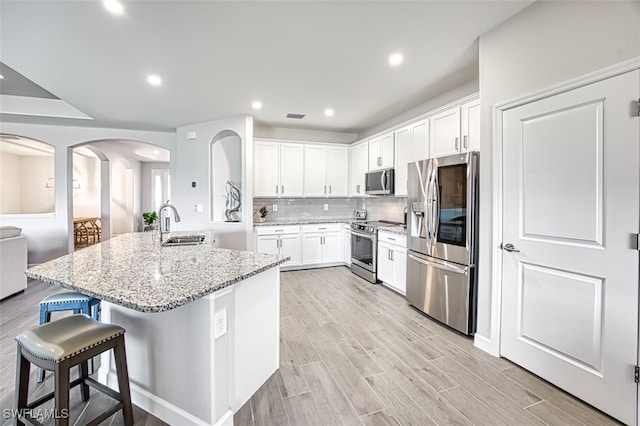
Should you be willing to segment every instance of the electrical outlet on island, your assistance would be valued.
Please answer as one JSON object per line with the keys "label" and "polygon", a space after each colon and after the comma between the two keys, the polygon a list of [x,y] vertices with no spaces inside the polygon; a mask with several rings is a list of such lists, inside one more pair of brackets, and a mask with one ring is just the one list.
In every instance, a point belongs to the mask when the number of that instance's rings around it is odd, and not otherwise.
{"label": "electrical outlet on island", "polygon": [[222,336],[227,333],[227,309],[223,309],[214,315],[214,338],[216,339]]}

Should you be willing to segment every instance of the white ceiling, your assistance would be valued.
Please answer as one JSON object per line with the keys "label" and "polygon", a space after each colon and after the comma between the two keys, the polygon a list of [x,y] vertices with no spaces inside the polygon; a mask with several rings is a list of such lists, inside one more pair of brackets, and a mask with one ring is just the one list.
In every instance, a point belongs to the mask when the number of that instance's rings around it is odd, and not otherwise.
{"label": "white ceiling", "polygon": [[[100,1],[0,1],[0,61],[59,98],[93,118],[93,125],[148,129],[167,129],[239,114],[252,114],[257,125],[303,128],[357,133],[464,82],[478,79],[478,37],[525,7],[533,1],[303,1],[123,1],[125,14],[117,17],[107,12]],[[405,63],[394,68],[387,64],[389,54],[402,51]],[[144,79],[153,72],[165,79],[162,87],[150,87]],[[299,122],[285,118],[286,113],[308,114]],[[2,114],[1,120],[29,121],[14,114]],[[255,112],[251,107],[252,100],[261,100],[264,109]],[[336,111],[330,119],[322,114],[327,106]]]}
{"label": "white ceiling", "polygon": [[48,144],[27,138],[10,135],[0,135],[0,154],[3,153],[19,156],[53,156],[54,152],[54,147]]}

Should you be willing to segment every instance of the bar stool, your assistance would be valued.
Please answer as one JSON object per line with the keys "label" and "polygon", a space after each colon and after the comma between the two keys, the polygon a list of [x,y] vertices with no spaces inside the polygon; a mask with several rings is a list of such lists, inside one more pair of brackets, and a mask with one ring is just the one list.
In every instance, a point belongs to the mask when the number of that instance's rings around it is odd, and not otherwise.
{"label": "bar stool", "polygon": [[[100,299],[90,297],[80,293],[74,292],[63,292],[45,297],[40,303],[40,317],[39,324],[41,325],[51,321],[51,312],[66,311],[72,310],[74,314],[84,313],[91,316],[98,322],[100,318]],[[39,368],[36,375],[38,383],[43,382],[45,375],[45,371]],[[91,359],[89,365],[89,374],[93,374],[94,367]]]}
{"label": "bar stool", "polygon": [[[80,314],[65,317],[34,328],[17,336],[17,363],[15,401],[18,415],[16,425],[22,425],[26,422],[36,425],[40,425],[30,412],[35,408],[55,397],[54,412],[57,426],[69,426],[69,390],[80,384],[82,400],[86,402],[89,398],[89,384],[118,401],[116,405],[85,425],[96,425],[102,422],[118,411],[122,409],[125,425],[133,425],[133,414],[129,386],[124,337],[125,330],[118,326],[98,322],[86,315]],[[91,358],[110,349],[114,349],[114,353],[119,393],[89,377],[87,361]],[[39,368],[54,371],[54,391],[28,404],[29,376],[31,362]],[[70,383],[70,369],[78,364],[79,369],[79,378]]]}

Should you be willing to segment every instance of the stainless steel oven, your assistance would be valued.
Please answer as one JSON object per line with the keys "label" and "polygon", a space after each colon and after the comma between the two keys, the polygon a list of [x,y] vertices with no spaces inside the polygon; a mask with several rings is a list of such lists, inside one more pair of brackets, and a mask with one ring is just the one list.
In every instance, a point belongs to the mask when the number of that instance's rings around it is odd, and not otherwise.
{"label": "stainless steel oven", "polygon": [[351,268],[352,272],[373,283],[377,283],[377,231],[375,227],[364,224],[354,223],[351,226]]}

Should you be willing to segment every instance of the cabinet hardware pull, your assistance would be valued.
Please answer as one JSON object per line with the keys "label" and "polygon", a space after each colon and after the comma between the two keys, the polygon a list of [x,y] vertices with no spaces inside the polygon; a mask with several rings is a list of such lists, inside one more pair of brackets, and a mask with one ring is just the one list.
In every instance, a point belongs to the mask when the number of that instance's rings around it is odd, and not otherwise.
{"label": "cabinet hardware pull", "polygon": [[281,194],[284,194],[285,190],[284,189],[284,185],[281,185]]}
{"label": "cabinet hardware pull", "polygon": [[321,227],[317,229],[321,230],[325,230],[328,228],[324,227]]}
{"label": "cabinet hardware pull", "polygon": [[395,238],[389,237],[386,238],[392,241],[396,241]]}
{"label": "cabinet hardware pull", "polygon": [[467,149],[468,147],[468,136],[466,135],[464,135],[463,140],[463,145],[464,149]]}
{"label": "cabinet hardware pull", "polygon": [[457,136],[455,139],[455,150],[458,151],[459,149],[459,139]]}
{"label": "cabinet hardware pull", "polygon": [[391,259],[393,262],[394,258],[394,251],[392,250],[390,250]]}
{"label": "cabinet hardware pull", "polygon": [[279,229],[277,229],[273,232],[282,232],[285,230]]}
{"label": "cabinet hardware pull", "polygon": [[279,192],[279,190],[278,185],[275,185],[275,191],[277,195]]}
{"label": "cabinet hardware pull", "polygon": [[325,190],[327,190],[327,186],[325,184],[324,189],[324,193],[325,195],[327,191]]}
{"label": "cabinet hardware pull", "polygon": [[333,193],[332,192],[332,187],[333,186],[329,185],[329,194]]}
{"label": "cabinet hardware pull", "polygon": [[359,184],[355,187],[357,188],[356,192],[359,193],[360,193],[360,184]]}

